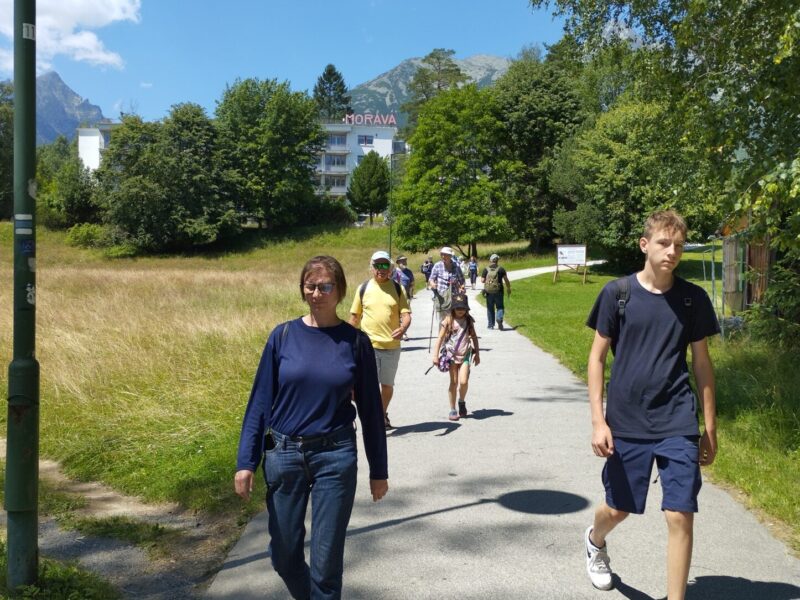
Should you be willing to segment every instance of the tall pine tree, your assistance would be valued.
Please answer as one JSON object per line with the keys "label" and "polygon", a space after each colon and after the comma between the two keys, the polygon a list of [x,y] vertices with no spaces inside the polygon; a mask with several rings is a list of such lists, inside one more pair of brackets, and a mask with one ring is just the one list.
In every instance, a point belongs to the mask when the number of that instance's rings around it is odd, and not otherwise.
{"label": "tall pine tree", "polygon": [[347,87],[341,74],[333,64],[328,64],[323,73],[318,79],[313,92],[313,97],[319,108],[320,116],[325,119],[338,119],[342,118],[351,110],[350,103],[350,97],[347,93]]}

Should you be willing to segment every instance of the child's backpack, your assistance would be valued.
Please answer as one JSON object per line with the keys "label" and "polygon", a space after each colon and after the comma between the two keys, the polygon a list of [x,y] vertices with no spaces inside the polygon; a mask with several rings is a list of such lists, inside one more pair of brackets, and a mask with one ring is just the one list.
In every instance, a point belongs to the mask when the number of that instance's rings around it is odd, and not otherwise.
{"label": "child's backpack", "polygon": [[487,293],[498,293],[501,289],[499,273],[500,266],[492,266],[487,269],[487,274],[484,286],[484,291]]}

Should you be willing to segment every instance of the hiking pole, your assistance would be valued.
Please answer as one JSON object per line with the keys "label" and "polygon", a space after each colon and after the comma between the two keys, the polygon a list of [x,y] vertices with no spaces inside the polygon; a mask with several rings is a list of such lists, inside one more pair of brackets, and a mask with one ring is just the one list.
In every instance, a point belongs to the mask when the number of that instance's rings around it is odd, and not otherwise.
{"label": "hiking pole", "polygon": [[427,375],[434,366],[435,365],[431,365],[425,372],[424,375]]}
{"label": "hiking pole", "polygon": [[432,305],[431,320],[429,336],[429,341],[428,352],[431,352],[432,334],[434,317],[435,309],[435,303],[437,295],[437,290],[432,290],[433,293],[432,298]]}

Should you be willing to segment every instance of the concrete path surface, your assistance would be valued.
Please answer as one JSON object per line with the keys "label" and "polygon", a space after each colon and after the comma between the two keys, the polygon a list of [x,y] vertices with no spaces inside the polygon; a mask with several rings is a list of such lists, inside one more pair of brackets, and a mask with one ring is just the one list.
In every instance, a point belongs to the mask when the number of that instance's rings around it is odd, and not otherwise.
{"label": "concrete path surface", "polygon": [[[360,455],[359,486],[347,540],[343,598],[350,599],[627,599],[644,600],[665,598],[666,527],[660,512],[660,484],[652,485],[646,515],[627,519],[608,539],[616,587],[607,593],[593,589],[584,570],[583,533],[592,520],[593,508],[603,497],[600,477],[603,461],[592,455],[586,385],[518,332],[487,330],[485,312],[470,290],[472,313],[476,318],[481,346],[481,364],[473,369],[467,401],[470,416],[457,422],[447,421],[447,375],[428,369],[432,303],[428,293],[420,293],[412,303],[411,342],[404,343],[394,397],[389,413],[396,428],[388,435],[390,490],[385,500],[374,504],[369,496],[366,459]],[[700,509],[695,528],[695,546],[687,598],[698,600],[786,600],[800,598],[800,562],[728,493],[706,482],[700,496]],[[266,513],[262,513],[250,523],[206,594],[209,599],[239,600],[289,597],[271,566],[267,552]],[[507,304],[506,325],[534,327],[515,319],[513,296]],[[513,280],[545,270],[511,274]]]}

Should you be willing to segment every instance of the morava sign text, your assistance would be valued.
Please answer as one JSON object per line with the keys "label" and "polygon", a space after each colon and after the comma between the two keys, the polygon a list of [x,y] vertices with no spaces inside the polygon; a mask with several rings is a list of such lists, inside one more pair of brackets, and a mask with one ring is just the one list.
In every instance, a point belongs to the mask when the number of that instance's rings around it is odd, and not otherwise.
{"label": "morava sign text", "polygon": [[394,113],[383,114],[376,112],[375,114],[369,113],[365,113],[349,114],[345,116],[344,120],[345,124],[354,125],[393,126],[397,126],[396,117]]}

